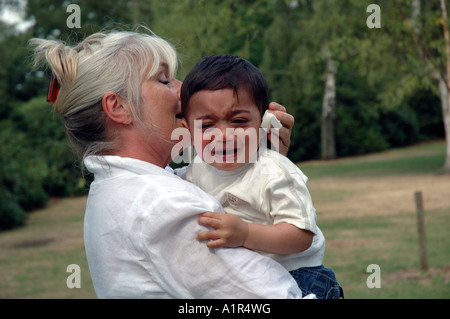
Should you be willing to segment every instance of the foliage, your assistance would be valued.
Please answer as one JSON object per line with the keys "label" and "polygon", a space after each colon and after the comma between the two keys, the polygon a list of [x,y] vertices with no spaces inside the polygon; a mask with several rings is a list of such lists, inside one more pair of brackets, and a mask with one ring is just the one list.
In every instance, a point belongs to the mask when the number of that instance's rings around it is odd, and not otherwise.
{"label": "foliage", "polygon": [[[284,105],[296,119],[291,138],[289,157],[294,161],[320,158],[320,118],[324,88],[325,60],[321,50],[328,49],[337,63],[338,69],[336,83],[336,134],[337,155],[341,157],[378,151],[444,136],[439,94],[430,72],[444,65],[439,9],[435,4],[423,1],[422,34],[421,43],[414,36],[414,24],[411,20],[411,1],[328,0],[324,1],[286,0],[247,0],[243,1],[223,0],[179,0],[157,1],[144,0],[66,1],[42,0],[27,2],[25,18],[35,20],[34,26],[22,34],[0,22],[0,139],[3,148],[0,155],[1,183],[0,228],[11,228],[24,222],[28,210],[42,206],[52,196],[72,196],[86,192],[86,185],[75,159],[66,144],[63,125],[45,101],[49,77],[48,70],[33,70],[26,41],[33,37],[60,39],[71,44],[94,32],[109,28],[132,29],[135,24],[143,24],[175,45],[179,53],[181,65],[178,76],[181,80],[202,55],[226,53],[239,55],[249,60],[263,72],[269,84],[271,99]],[[382,29],[368,29],[365,23],[368,14],[365,9],[372,3],[378,3],[382,9]],[[69,29],[66,24],[69,14],[66,10],[68,3],[78,4],[81,9],[81,29]],[[424,65],[416,48],[422,43],[426,45],[430,63]],[[19,1],[11,0],[7,2],[14,7]]]}
{"label": "foliage", "polygon": [[0,178],[2,190],[2,197],[0,209],[0,229],[7,229],[24,224],[26,216],[24,212],[44,206],[50,196],[57,196],[61,197],[79,195],[86,192],[86,186],[80,175],[79,170],[74,165],[74,159],[65,141],[65,135],[62,121],[52,112],[44,97],[38,97],[17,106],[11,113],[11,119],[0,120],[0,142],[2,146],[2,151],[0,155],[0,163],[1,173]]}

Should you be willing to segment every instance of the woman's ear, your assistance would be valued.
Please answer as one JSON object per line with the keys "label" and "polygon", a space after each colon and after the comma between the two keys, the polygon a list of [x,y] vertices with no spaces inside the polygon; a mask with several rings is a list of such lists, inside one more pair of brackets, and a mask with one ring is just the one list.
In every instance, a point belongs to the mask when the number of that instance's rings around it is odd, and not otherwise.
{"label": "woman's ear", "polygon": [[121,124],[132,124],[132,117],[127,107],[122,98],[113,92],[108,92],[103,95],[102,101],[102,106],[105,113],[109,119],[116,123]]}

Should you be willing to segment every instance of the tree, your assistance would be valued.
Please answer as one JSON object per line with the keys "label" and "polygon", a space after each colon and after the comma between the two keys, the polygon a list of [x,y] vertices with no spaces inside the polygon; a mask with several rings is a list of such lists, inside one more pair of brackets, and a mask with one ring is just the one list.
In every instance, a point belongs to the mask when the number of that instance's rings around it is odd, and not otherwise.
{"label": "tree", "polygon": [[336,158],[335,129],[336,85],[336,80],[337,66],[336,61],[332,58],[329,48],[322,49],[322,54],[326,60],[325,83],[325,87],[323,97],[321,119],[321,159],[332,159]]}
{"label": "tree", "polygon": [[[401,43],[405,44],[397,48],[398,52],[402,54],[406,58],[408,70],[418,78],[412,79],[406,74],[402,74],[403,85],[396,89],[388,89],[387,92],[398,91],[413,91],[417,89],[421,86],[430,87],[435,94],[439,96],[441,102],[442,120],[445,134],[446,146],[446,152],[445,161],[442,170],[444,174],[450,174],[450,112],[449,108],[450,102],[450,85],[448,79],[450,72],[450,39],[446,4],[444,0],[440,0],[439,4],[427,2],[425,3],[419,0],[409,0],[405,1],[396,1],[390,8],[391,12],[395,14],[399,23],[393,30],[391,36],[394,40],[402,38]],[[410,8],[409,12],[404,8]]]}
{"label": "tree", "polygon": [[[314,158],[319,156],[323,159],[330,159],[339,156],[360,153],[360,149],[346,150],[340,149],[343,140],[349,140],[348,135],[353,134],[354,139],[360,141],[378,139],[376,129],[363,132],[345,119],[351,116],[339,110],[345,108],[358,108],[354,100],[367,101],[364,95],[359,96],[343,87],[340,79],[351,79],[363,75],[365,82],[370,76],[361,69],[353,69],[346,66],[352,65],[353,67],[370,55],[371,46],[367,40],[370,36],[370,32],[365,23],[366,5],[359,0],[349,1],[292,1],[287,4],[282,2],[277,9],[277,14],[272,25],[266,31],[266,55],[262,67],[270,82],[272,92],[276,94],[275,99],[282,98],[281,102],[296,109],[292,110],[296,118],[296,124],[303,132],[295,130],[290,155],[297,160],[306,155]],[[373,143],[372,149],[364,147],[364,151],[384,149],[387,143]],[[363,107],[368,108],[379,103],[377,99],[369,101]],[[376,84],[372,86],[373,90],[377,89],[379,79],[375,80]],[[353,95],[351,103],[347,94]],[[317,143],[317,136],[320,136],[320,143]],[[346,124],[353,127],[345,129]],[[350,85],[351,80],[345,83]],[[362,123],[361,128],[367,123]]]}
{"label": "tree", "polygon": [[441,94],[441,100],[443,121],[446,134],[446,157],[443,169],[443,173],[450,174],[450,93],[449,95],[450,87],[449,79],[450,75],[450,39],[446,5],[444,0],[440,0],[440,8],[442,16],[442,22],[443,34],[445,45],[445,73],[439,72],[439,90]]}

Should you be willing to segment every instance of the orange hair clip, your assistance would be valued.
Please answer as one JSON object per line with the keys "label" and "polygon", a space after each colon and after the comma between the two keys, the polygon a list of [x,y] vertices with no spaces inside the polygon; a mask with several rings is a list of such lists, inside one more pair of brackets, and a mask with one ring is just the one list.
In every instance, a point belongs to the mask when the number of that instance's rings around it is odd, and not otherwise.
{"label": "orange hair clip", "polygon": [[47,102],[52,103],[54,103],[56,100],[60,89],[60,85],[58,82],[56,77],[54,73],[52,73],[50,82],[49,87],[47,98]]}

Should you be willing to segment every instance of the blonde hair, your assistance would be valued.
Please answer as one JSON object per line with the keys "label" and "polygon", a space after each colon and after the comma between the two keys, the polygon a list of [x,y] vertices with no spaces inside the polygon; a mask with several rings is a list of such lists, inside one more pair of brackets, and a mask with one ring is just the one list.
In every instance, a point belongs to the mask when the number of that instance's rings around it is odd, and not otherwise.
{"label": "blonde hair", "polygon": [[60,41],[33,38],[29,42],[30,46],[34,47],[35,67],[44,59],[59,83],[61,88],[53,107],[63,117],[69,143],[83,160],[87,155],[101,155],[114,149],[114,138],[108,135],[106,129],[106,116],[102,107],[102,99],[104,94],[108,92],[114,92],[124,99],[134,119],[141,123],[141,94],[140,89],[142,82],[155,76],[163,59],[168,66],[170,80],[175,77],[178,63],[175,49],[166,41],[152,34],[123,31],[114,31],[107,33],[94,33],[76,46],[70,46]]}

